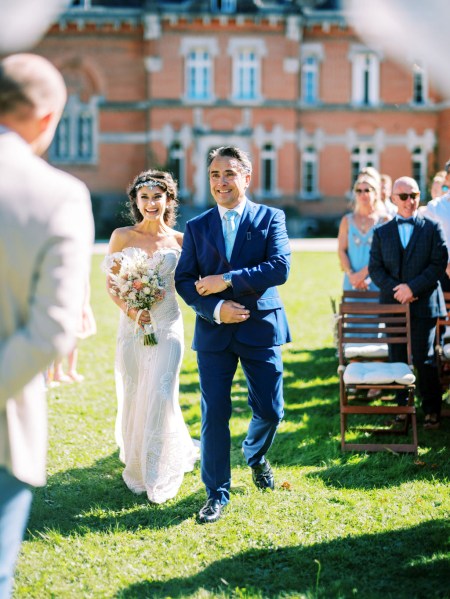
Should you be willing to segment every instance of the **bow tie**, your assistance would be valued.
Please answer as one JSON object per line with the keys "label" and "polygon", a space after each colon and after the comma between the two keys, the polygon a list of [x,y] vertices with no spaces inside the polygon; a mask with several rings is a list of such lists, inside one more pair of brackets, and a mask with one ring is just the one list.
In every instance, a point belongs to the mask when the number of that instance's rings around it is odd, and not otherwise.
{"label": "bow tie", "polygon": [[414,218],[404,219],[399,218],[398,217],[397,222],[398,225],[409,224],[414,226],[415,222],[415,220]]}

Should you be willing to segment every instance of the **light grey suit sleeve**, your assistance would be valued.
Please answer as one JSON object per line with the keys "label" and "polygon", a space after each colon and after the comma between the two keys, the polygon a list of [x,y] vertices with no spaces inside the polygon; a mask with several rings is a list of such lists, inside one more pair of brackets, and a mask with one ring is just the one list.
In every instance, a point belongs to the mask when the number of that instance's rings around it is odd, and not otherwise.
{"label": "light grey suit sleeve", "polygon": [[[41,230],[37,238],[44,240],[35,255],[30,287],[24,286],[24,293],[28,293],[28,312],[20,326],[0,343],[0,408],[3,409],[8,398],[12,397],[34,377],[48,366],[55,357],[65,355],[73,349],[87,279],[89,275],[90,262],[94,233],[93,220],[89,193],[85,185],[71,177],[67,184],[61,187],[60,199],[45,225],[47,229],[43,235]],[[17,278],[11,285],[20,286],[21,270],[20,264],[26,257],[17,255],[17,266],[9,269],[10,276]],[[26,236],[27,230],[16,234]]]}

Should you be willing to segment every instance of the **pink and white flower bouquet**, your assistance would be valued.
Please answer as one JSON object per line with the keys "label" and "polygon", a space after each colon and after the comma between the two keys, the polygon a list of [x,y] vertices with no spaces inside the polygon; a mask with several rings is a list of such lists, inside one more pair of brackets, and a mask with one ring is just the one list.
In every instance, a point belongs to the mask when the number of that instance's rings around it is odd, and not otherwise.
{"label": "pink and white flower bouquet", "polygon": [[[157,262],[144,251],[139,248],[133,248],[133,251],[121,252],[119,259],[115,254],[111,256],[114,260],[116,267],[109,270],[110,280],[110,293],[124,301],[127,306],[127,312],[133,308],[138,310],[135,322],[139,322],[140,310],[150,310],[154,304],[161,301],[165,295],[164,283],[159,273],[162,261]],[[155,345],[157,342],[152,323],[143,325],[143,339],[144,345]],[[117,264],[120,269],[117,271]]]}

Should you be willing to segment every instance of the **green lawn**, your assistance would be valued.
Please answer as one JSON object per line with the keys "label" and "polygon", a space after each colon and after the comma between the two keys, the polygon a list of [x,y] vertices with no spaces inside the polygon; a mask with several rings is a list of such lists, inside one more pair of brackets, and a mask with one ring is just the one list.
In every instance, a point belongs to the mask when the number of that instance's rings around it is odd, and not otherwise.
{"label": "green lawn", "polygon": [[[438,431],[422,432],[420,415],[419,455],[340,453],[337,363],[332,340],[330,297],[338,298],[342,278],[335,253],[295,253],[289,282],[281,290],[288,312],[294,341],[284,348],[286,415],[269,455],[276,474],[276,491],[264,494],[254,488],[240,449],[249,419],[244,380],[240,370],[233,386],[232,451],[233,481],[231,502],[220,522],[201,527],[194,517],[206,498],[198,469],[186,475],[178,497],[160,506],[149,504],[143,496],[135,496],[125,487],[113,435],[115,404],[113,368],[118,310],[106,294],[99,256],[94,256],[92,275],[92,301],[99,333],[80,345],[80,370],[86,378],[83,384],[59,387],[49,395],[50,441],[47,487],[36,492],[28,533],[20,555],[14,598],[70,598],[220,597],[395,598],[450,598],[450,563],[449,418]],[[189,348],[193,330],[193,313],[183,304],[187,344],[181,379],[181,401],[185,419],[193,436],[198,438],[200,429],[199,392],[195,355]]]}

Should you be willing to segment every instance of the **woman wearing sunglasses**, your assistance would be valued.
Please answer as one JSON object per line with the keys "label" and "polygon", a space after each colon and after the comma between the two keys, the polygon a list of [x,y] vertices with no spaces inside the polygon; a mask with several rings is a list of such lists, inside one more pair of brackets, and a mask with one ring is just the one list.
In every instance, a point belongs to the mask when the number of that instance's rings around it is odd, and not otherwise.
{"label": "woman wearing sunglasses", "polygon": [[365,173],[360,173],[357,178],[353,187],[354,201],[353,211],[343,216],[341,220],[338,236],[338,255],[341,267],[345,274],[343,284],[343,290],[379,290],[369,278],[368,267],[370,250],[375,227],[387,221],[388,217],[382,203],[379,198],[379,181]]}

